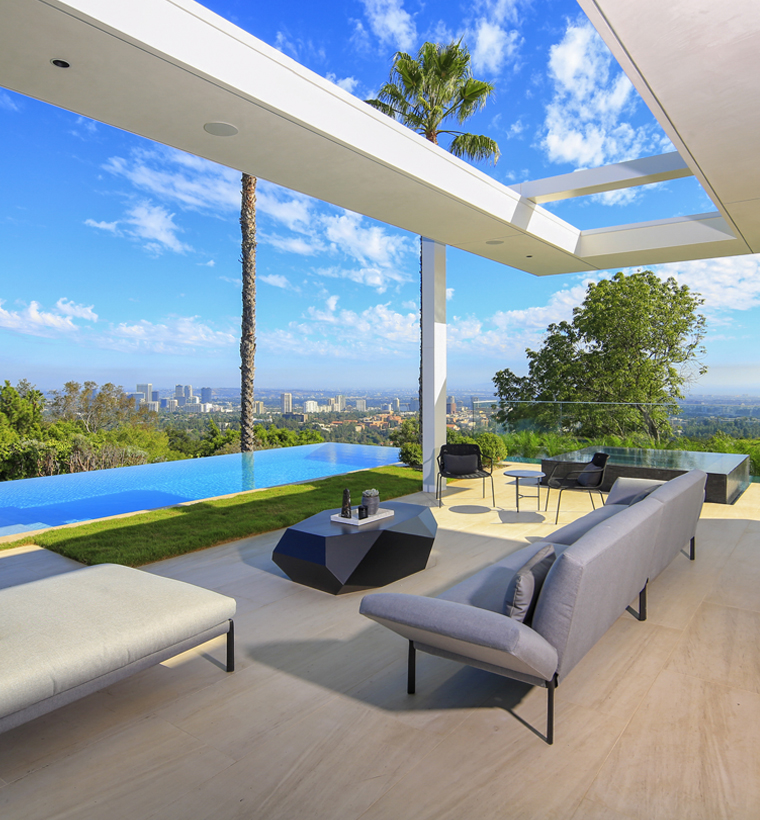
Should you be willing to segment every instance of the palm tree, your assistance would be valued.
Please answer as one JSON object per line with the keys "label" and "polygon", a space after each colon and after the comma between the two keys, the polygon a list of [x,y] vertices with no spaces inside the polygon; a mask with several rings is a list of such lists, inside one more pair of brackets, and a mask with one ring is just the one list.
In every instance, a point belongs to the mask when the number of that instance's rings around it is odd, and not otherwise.
{"label": "palm tree", "polygon": [[256,218],[255,212],[256,200],[256,177],[243,173],[241,183],[242,188],[240,222],[242,239],[241,246],[242,278],[242,314],[240,352],[241,364],[241,452],[245,453],[254,451],[255,444],[253,403],[254,399],[254,383],[256,339],[255,334]]}
{"label": "palm tree", "polygon": [[[494,85],[472,78],[469,50],[459,40],[446,45],[424,42],[415,58],[404,52],[396,52],[388,81],[380,90],[377,98],[365,101],[372,106],[403,124],[437,145],[441,135],[452,136],[447,149],[456,156],[477,161],[488,160],[495,163],[501,155],[497,143],[491,138],[442,127],[454,118],[460,125],[483,108],[494,92]],[[420,321],[419,429],[422,436],[422,321]],[[422,270],[422,258],[420,254],[420,273]]]}

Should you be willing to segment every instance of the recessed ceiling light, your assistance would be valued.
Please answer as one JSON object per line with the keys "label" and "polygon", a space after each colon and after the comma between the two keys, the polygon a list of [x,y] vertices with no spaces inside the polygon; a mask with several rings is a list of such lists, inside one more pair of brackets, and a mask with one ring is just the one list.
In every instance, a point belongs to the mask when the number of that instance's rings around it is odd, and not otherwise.
{"label": "recessed ceiling light", "polygon": [[499,245],[504,244],[503,240],[488,240],[487,239],[486,244],[491,245]]}
{"label": "recessed ceiling light", "polygon": [[533,255],[526,255],[526,258],[533,258]]}
{"label": "recessed ceiling light", "polygon": [[233,136],[238,134],[238,128],[230,124],[222,122],[207,122],[203,127],[205,131],[214,136],[227,137]]}
{"label": "recessed ceiling light", "polygon": [[70,63],[67,61],[59,58],[55,58],[50,60],[51,64],[57,67],[62,68],[66,68],[70,67]]}

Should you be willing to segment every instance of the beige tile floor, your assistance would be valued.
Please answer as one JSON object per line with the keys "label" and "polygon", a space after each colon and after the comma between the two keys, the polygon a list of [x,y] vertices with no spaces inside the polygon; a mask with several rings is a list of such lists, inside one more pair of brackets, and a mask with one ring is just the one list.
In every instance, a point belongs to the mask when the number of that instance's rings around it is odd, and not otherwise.
{"label": "beige tile floor", "polygon": [[[696,563],[682,555],[651,585],[648,621],[640,623],[625,613],[557,689],[557,727],[554,747],[544,744],[545,692],[434,657],[418,655],[418,695],[405,692],[406,642],[357,614],[363,592],[337,597],[293,584],[270,561],[279,531],[153,565],[146,570],[205,586],[237,598],[237,672],[223,672],[223,637],[0,736],[0,816],[3,820],[106,819],[205,820],[235,818],[355,820],[474,818],[566,818],[578,820],[759,818],[760,811],[760,485],[753,485],[735,506],[706,505],[699,525]],[[476,481],[449,487],[445,508],[434,510],[440,527],[428,568],[388,589],[433,595],[491,562],[554,530],[554,513],[537,512],[526,499],[519,515],[514,509],[514,488],[499,474],[495,510]],[[75,563],[34,547],[0,553],[0,586],[73,569]],[[560,524],[590,510],[589,496],[565,494]],[[406,500],[431,505],[431,497],[421,494]]]}

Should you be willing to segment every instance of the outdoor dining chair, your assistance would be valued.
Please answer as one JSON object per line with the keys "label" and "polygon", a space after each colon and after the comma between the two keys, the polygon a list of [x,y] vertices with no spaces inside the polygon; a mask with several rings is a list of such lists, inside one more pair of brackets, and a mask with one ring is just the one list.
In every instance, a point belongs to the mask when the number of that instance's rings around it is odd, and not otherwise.
{"label": "outdoor dining chair", "polygon": [[[438,468],[436,487],[436,498],[442,507],[442,491],[444,478],[457,479],[468,479],[483,478],[483,496],[485,499],[485,478],[491,478],[493,504],[495,508],[495,493],[493,481],[493,463],[492,459],[482,456],[480,448],[476,443],[460,443],[443,445],[437,458]],[[488,469],[483,464],[484,458],[488,463]]]}
{"label": "outdoor dining chair", "polygon": [[592,503],[592,507],[595,508],[593,493],[598,493],[603,503],[602,487],[609,455],[605,453],[596,453],[589,463],[575,470],[558,475],[561,470],[567,469],[567,464],[557,464],[547,478],[547,496],[545,509],[548,509],[549,497],[552,489],[558,490],[559,494],[555,522],[557,524],[561,503],[562,493],[566,490],[588,492]]}

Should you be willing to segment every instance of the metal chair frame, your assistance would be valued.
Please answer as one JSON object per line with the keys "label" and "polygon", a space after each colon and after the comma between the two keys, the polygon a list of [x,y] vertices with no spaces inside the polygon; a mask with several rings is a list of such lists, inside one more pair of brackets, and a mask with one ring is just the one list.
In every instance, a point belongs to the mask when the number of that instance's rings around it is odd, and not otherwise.
{"label": "metal chair frame", "polygon": [[[585,464],[579,469],[570,471],[561,476],[555,477],[556,471],[567,465],[557,464],[547,478],[547,493],[545,510],[548,510],[549,497],[552,489],[558,490],[559,494],[555,521],[557,525],[560,510],[562,493],[567,490],[574,491],[588,491],[592,506],[595,510],[593,492],[598,493],[603,503],[604,497],[601,489],[605,475],[607,461],[609,457],[607,453],[596,453],[589,464]],[[599,473],[593,484],[578,484],[578,478],[582,473],[589,475],[593,473]],[[590,464],[595,466],[593,471],[584,470]]]}

